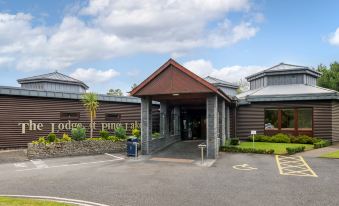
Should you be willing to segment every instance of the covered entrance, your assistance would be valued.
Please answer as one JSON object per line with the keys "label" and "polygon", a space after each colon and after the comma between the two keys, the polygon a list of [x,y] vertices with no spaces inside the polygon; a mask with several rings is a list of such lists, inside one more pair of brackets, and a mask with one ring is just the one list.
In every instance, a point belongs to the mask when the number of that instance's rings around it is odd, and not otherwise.
{"label": "covered entrance", "polygon": [[[231,99],[221,90],[212,84],[194,74],[173,60],[170,59],[131,92],[131,96],[136,96],[141,98],[141,144],[142,154],[150,154],[160,150],[178,141],[201,140],[207,144],[207,157],[213,159],[217,157],[219,149],[219,145],[224,143],[229,136],[229,125],[230,120],[229,113],[229,108],[232,103]],[[156,101],[160,103],[160,138],[154,138],[152,134],[152,101]]]}

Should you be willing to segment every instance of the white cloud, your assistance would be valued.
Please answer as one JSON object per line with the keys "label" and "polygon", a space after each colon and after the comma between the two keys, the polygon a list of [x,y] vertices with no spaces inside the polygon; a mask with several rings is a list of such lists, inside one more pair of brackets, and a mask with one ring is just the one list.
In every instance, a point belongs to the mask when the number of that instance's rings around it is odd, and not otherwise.
{"label": "white cloud", "polygon": [[184,63],[185,67],[203,78],[207,76],[211,76],[219,79],[234,83],[238,82],[240,79],[244,79],[245,77],[260,71],[266,68],[267,67],[259,66],[243,66],[237,65],[229,66],[225,66],[221,68],[215,68],[211,62],[207,60],[201,59],[197,59],[199,60],[194,60]]}
{"label": "white cloud", "polygon": [[86,68],[88,69],[82,68],[77,68],[70,76],[77,79],[81,80],[85,82],[100,83],[106,82],[115,77],[119,75],[119,74],[120,73],[113,69],[109,69],[104,71],[103,70],[99,70],[92,68]]}
{"label": "white cloud", "polygon": [[329,39],[328,40],[330,44],[334,45],[339,46],[339,26],[334,33],[330,35]]}
{"label": "white cloud", "polygon": [[0,13],[0,56],[13,56],[15,67],[20,70],[31,71],[29,70],[45,69],[50,70],[68,68],[77,63],[82,63],[87,61],[107,59],[119,56],[143,52],[152,53],[168,53],[173,56],[182,55],[195,48],[202,47],[224,47],[255,36],[259,29],[254,18],[250,19],[241,18],[240,22],[232,22],[227,17],[229,12],[237,12],[244,15],[252,12],[250,0],[189,0],[185,1],[175,0],[91,0],[87,5],[80,7],[78,12],[73,11],[71,16],[66,15],[59,24],[51,26],[37,26],[32,24],[33,15],[21,13],[14,14]]}

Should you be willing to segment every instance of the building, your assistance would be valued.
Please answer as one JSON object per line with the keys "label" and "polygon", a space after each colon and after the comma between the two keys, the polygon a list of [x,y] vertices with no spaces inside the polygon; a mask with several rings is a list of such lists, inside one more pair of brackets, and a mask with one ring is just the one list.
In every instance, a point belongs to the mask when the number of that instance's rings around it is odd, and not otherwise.
{"label": "building", "polygon": [[[250,84],[250,90],[237,95],[238,86],[228,82],[212,77],[201,78],[173,60],[170,59],[139,85],[131,91],[131,96],[122,97],[99,95],[100,106],[97,115],[94,135],[97,136],[99,131],[103,129],[113,132],[117,126],[125,126],[129,134],[133,128],[141,128],[142,141],[141,146],[142,154],[150,154],[180,140],[199,140],[206,141],[208,158],[217,158],[219,145],[225,143],[226,139],[236,137],[247,140],[252,130],[256,130],[258,134],[272,135],[278,133],[285,133],[295,135],[308,135],[339,142],[339,92],[315,86],[317,79],[321,74],[307,67],[286,64],[282,63],[246,78]],[[18,80],[22,88],[0,86],[0,148],[23,147],[29,142],[38,137],[54,132],[59,135],[70,132],[71,128],[81,124],[89,129],[89,120],[88,115],[80,101],[82,93],[89,88],[85,83],[57,72]],[[155,133],[160,133],[160,137],[155,138]]]}

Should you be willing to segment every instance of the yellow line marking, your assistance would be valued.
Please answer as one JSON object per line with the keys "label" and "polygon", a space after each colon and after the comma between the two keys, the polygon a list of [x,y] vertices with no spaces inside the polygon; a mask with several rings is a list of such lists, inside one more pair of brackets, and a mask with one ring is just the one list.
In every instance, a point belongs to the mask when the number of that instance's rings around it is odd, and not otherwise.
{"label": "yellow line marking", "polygon": [[275,157],[277,166],[281,175],[286,175],[303,176],[318,177],[316,174],[310,167],[303,158],[304,157],[298,156],[284,156],[276,155]]}
{"label": "yellow line marking", "polygon": [[157,161],[167,162],[182,163],[192,163],[195,161],[190,159],[185,159],[171,158],[167,158],[153,157],[155,158],[151,158],[150,160]]}

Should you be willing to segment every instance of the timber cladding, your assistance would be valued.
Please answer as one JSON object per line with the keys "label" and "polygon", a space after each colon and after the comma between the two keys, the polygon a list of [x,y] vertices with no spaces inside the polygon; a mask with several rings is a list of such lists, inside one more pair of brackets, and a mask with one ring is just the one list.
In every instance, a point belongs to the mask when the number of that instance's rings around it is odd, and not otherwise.
{"label": "timber cladding", "polygon": [[[339,106],[330,101],[302,101],[294,102],[290,102],[253,102],[248,105],[240,105],[238,109],[236,118],[237,123],[236,125],[237,137],[243,139],[247,139],[250,134],[251,130],[256,130],[258,134],[264,134],[264,112],[265,108],[297,108],[302,107],[313,108],[313,136],[325,139],[332,140],[338,138],[339,130],[338,126],[335,126],[338,128],[331,130],[334,125],[334,121],[338,121],[339,110]],[[332,118],[332,112],[334,116]]]}
{"label": "timber cladding", "polygon": [[[27,143],[38,138],[40,136],[44,136],[50,133],[53,127],[58,137],[61,137],[64,132],[70,134],[70,127],[74,126],[80,123],[87,128],[86,136],[89,137],[89,117],[80,100],[65,99],[38,97],[14,96],[0,95],[0,148],[10,148],[27,147]],[[134,127],[140,127],[140,103],[134,103],[112,102],[101,101],[95,121],[96,123],[94,132],[94,136],[99,136],[99,132],[103,127],[112,133],[115,127],[120,125],[126,128],[129,135]],[[153,105],[153,124],[156,129],[159,125],[159,105]],[[66,118],[68,114],[69,119]]]}
{"label": "timber cladding", "polygon": [[332,106],[332,123],[333,141],[339,142],[339,101],[333,101]]}

